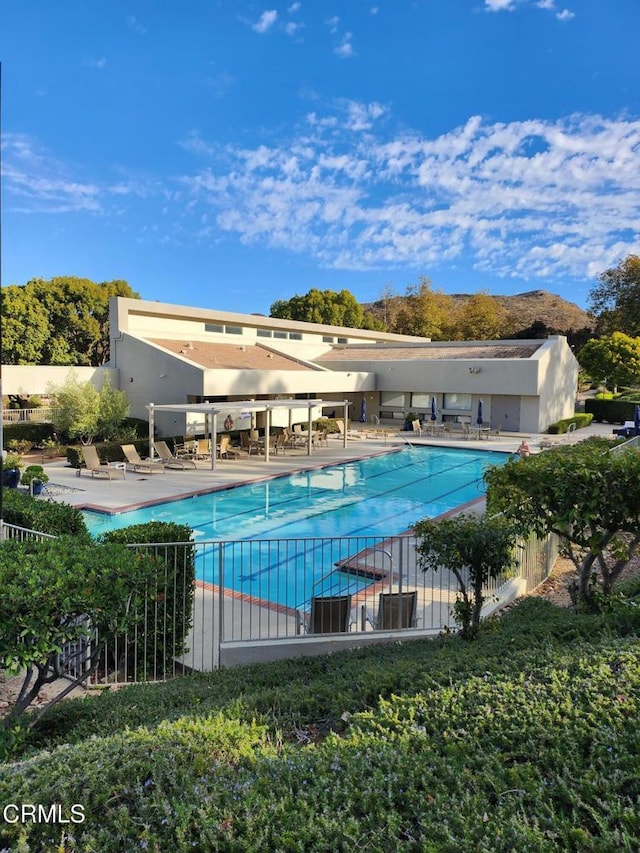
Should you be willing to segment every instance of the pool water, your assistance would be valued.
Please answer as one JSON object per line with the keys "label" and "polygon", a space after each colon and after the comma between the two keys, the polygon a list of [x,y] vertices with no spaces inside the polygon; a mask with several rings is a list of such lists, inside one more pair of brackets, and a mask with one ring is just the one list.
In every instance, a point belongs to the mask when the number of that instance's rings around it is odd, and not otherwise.
{"label": "pool water", "polygon": [[[489,465],[502,464],[508,455],[489,451],[408,446],[401,450],[355,462],[336,465],[113,515],[85,510],[84,515],[89,530],[95,537],[108,530],[151,521],[169,521],[191,525],[196,541],[292,540],[310,538],[385,537],[405,532],[415,522],[426,517],[434,517],[484,494],[483,473]],[[310,562],[308,551],[283,554],[283,549],[268,542],[256,542],[254,547],[227,546],[224,550],[224,586],[289,606],[301,605],[301,583],[308,592],[327,570],[327,559]],[[198,579],[219,583],[218,560],[207,560],[204,552],[198,559]],[[355,591],[371,581],[349,575],[331,578],[331,591]],[[353,542],[344,542],[344,553],[331,552],[331,564],[353,552]]]}

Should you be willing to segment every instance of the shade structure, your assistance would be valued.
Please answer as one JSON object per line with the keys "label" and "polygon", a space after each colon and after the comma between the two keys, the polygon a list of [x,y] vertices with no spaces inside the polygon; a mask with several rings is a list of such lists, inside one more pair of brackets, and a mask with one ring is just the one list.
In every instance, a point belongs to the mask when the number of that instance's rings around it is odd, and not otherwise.
{"label": "shade structure", "polygon": [[366,399],[363,397],[361,404],[361,409],[360,420],[362,423],[366,423],[367,418]]}
{"label": "shade structure", "polygon": [[435,396],[432,396],[431,405],[431,420],[436,422],[437,418],[437,404]]}
{"label": "shade structure", "polygon": [[483,424],[483,403],[481,399],[478,402],[477,417],[476,422],[479,426]]}

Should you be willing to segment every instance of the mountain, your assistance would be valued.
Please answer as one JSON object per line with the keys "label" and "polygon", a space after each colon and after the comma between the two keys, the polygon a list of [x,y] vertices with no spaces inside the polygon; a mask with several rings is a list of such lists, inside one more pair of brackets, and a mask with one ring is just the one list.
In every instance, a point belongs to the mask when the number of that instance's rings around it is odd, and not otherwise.
{"label": "mountain", "polygon": [[[558,295],[542,290],[535,290],[511,296],[491,296],[510,314],[513,324],[513,334],[516,335],[531,326],[534,322],[539,321],[549,328],[563,332],[581,330],[586,328],[593,330],[595,326],[595,318],[576,304],[568,301]],[[382,301],[362,305],[365,309],[381,320],[384,316],[384,305]],[[452,294],[451,298],[457,303],[462,303],[471,298],[472,294]],[[404,298],[399,296],[400,304]]]}

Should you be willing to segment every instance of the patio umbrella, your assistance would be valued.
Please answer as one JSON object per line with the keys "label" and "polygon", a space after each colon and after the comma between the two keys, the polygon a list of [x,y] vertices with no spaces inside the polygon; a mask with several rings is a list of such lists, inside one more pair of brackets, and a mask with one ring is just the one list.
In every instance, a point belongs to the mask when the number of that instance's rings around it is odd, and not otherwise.
{"label": "patio umbrella", "polygon": [[437,420],[437,405],[435,396],[432,396],[431,405],[431,418],[432,422]]}
{"label": "patio umbrella", "polygon": [[478,402],[477,417],[476,421],[478,425],[482,425],[483,423],[483,403],[481,399]]}
{"label": "patio umbrella", "polygon": [[361,411],[360,420],[362,423],[366,423],[367,418],[366,405],[366,400],[363,395],[361,405]]}
{"label": "patio umbrella", "polygon": [[640,405],[636,405],[634,413],[634,420],[635,434],[638,435],[640,430]]}

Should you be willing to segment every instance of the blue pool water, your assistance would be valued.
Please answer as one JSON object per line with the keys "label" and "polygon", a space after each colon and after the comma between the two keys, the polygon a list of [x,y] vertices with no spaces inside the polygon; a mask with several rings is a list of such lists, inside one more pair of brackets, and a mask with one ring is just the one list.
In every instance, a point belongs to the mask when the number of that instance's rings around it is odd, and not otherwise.
{"label": "blue pool water", "polygon": [[[318,582],[337,561],[367,546],[345,541],[341,551],[317,555],[317,561],[298,547],[285,548],[261,540],[292,540],[308,538],[343,537],[384,537],[402,533],[419,519],[438,515],[484,494],[482,475],[489,465],[504,463],[506,454],[462,449],[407,446],[401,451],[193,497],[114,515],[85,511],[84,516],[89,530],[95,537],[108,530],[155,520],[188,524],[193,528],[196,541],[243,540],[243,546],[228,545],[223,562],[224,586],[277,603],[296,607],[309,599]],[[198,559],[198,579],[219,583],[220,561],[201,553]],[[336,572],[330,580],[330,591],[354,591],[370,581]]]}

